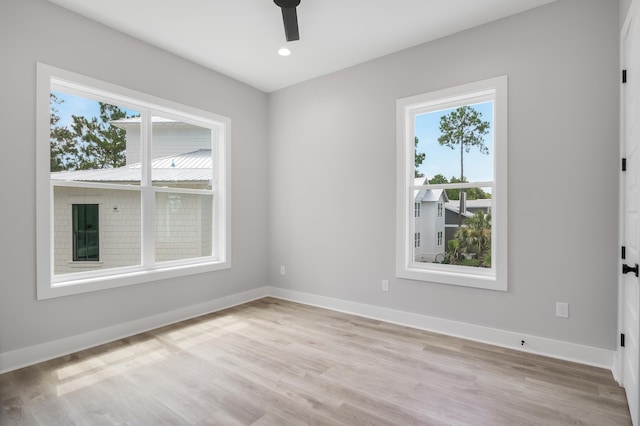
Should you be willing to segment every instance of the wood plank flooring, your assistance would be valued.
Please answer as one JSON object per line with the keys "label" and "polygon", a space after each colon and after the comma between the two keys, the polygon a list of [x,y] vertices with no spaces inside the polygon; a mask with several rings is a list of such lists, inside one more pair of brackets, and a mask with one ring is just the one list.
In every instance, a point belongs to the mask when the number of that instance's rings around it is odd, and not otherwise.
{"label": "wood plank flooring", "polygon": [[615,383],[609,371],[431,333],[272,298],[267,298],[0,375],[0,425],[360,425],[631,425],[624,391]]}

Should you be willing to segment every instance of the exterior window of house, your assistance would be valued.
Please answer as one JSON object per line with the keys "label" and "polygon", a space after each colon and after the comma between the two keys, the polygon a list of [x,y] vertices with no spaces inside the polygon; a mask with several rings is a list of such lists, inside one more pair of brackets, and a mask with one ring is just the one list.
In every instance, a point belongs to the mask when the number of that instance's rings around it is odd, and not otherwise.
{"label": "exterior window of house", "polygon": [[72,241],[73,261],[99,261],[99,204],[72,204],[72,226],[73,232]]}
{"label": "exterior window of house", "polygon": [[[507,76],[490,79],[397,100],[397,226],[396,275],[401,278],[505,291],[507,290],[507,96]],[[437,242],[434,252],[414,255],[411,245],[411,236],[415,234],[415,229],[429,229],[426,239]],[[423,208],[419,219],[412,214],[411,206],[419,198],[427,205],[431,201],[433,208]],[[420,181],[413,177],[425,175]]]}
{"label": "exterior window of house", "polygon": [[420,234],[419,232],[414,234],[414,248],[419,248],[420,246]]}
{"label": "exterior window of house", "polygon": [[419,218],[421,213],[421,203],[414,203],[414,217]]}
{"label": "exterior window of house", "polygon": [[37,177],[38,300],[181,276],[230,268],[229,140],[230,119],[209,112],[182,105],[42,64],[38,64],[37,161]]}

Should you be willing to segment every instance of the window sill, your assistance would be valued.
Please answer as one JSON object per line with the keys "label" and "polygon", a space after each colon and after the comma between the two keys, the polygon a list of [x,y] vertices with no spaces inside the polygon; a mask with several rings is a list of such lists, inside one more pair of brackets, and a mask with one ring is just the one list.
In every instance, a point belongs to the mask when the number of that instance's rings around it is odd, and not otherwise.
{"label": "window sill", "polygon": [[77,268],[79,269],[91,267],[91,268],[100,267],[104,266],[104,262],[100,261],[68,261],[68,266],[72,268]]}
{"label": "window sill", "polygon": [[101,271],[102,275],[98,276],[80,272],[74,277],[59,277],[48,285],[38,286],[37,299],[42,300],[78,294],[104,290],[137,284],[174,278],[227,269],[231,268],[231,261],[212,260],[212,261],[186,265],[174,264],[167,265],[153,269],[141,269],[137,267],[112,269],[113,273],[109,275],[104,275],[105,271]]}
{"label": "window sill", "polygon": [[429,282],[439,284],[453,285],[483,289],[501,291],[508,291],[506,279],[502,279],[490,273],[490,269],[486,269],[487,274],[480,274],[452,271],[438,271],[407,267],[398,269],[396,272],[397,277],[411,280]]}

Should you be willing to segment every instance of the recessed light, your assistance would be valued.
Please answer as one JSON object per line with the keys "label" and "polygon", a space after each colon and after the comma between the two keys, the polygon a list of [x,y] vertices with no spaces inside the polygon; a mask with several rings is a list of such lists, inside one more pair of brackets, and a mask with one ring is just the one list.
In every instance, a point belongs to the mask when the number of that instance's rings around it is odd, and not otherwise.
{"label": "recessed light", "polygon": [[278,50],[278,54],[281,56],[288,56],[292,53],[291,52],[288,48],[284,47],[283,47]]}

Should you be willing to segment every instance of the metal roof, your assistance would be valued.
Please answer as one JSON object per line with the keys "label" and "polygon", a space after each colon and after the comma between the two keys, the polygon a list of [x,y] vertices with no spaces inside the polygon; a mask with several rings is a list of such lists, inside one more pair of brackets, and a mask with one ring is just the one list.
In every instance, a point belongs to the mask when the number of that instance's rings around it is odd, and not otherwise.
{"label": "metal roof", "polygon": [[[119,119],[110,121],[111,124],[118,123],[141,123],[141,117],[137,117],[131,117]],[[153,115],[151,118],[152,123],[181,123],[181,122],[174,120],[158,116]]]}
{"label": "metal roof", "polygon": [[[212,179],[212,165],[211,150],[202,149],[194,152],[158,158],[152,161],[152,181],[178,181],[183,182],[208,181]],[[141,180],[141,163],[136,163],[117,168],[82,170],[55,172],[50,174],[51,180],[66,181],[107,182],[136,182]]]}
{"label": "metal roof", "polygon": [[[446,202],[448,199],[443,189],[430,189],[428,190],[423,190],[417,191],[416,198],[415,200],[418,201],[431,202],[441,200]],[[444,197],[442,196],[444,192]]]}
{"label": "metal roof", "polygon": [[[198,128],[200,127],[191,124],[159,116],[151,116],[151,121],[154,126],[164,126],[183,127],[187,127]],[[139,128],[141,121],[141,117],[132,117],[115,120],[110,121],[109,123],[117,127],[125,130],[130,129]],[[204,128],[202,129],[209,130]]]}

